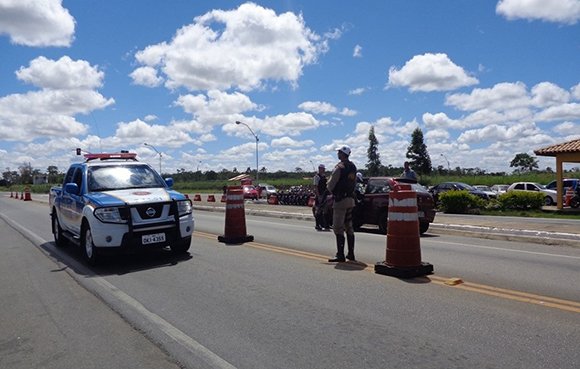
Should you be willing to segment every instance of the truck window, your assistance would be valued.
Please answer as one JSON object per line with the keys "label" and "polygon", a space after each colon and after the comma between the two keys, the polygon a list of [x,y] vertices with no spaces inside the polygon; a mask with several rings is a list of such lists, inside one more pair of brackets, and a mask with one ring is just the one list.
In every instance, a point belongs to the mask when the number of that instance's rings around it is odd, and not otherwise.
{"label": "truck window", "polygon": [[63,182],[63,184],[70,183],[72,182],[73,175],[75,168],[76,167],[70,167],[68,170]]}
{"label": "truck window", "polygon": [[82,181],[83,175],[82,168],[76,168],[76,171],[74,172],[72,182],[77,184],[77,185],[79,189],[82,193]]}

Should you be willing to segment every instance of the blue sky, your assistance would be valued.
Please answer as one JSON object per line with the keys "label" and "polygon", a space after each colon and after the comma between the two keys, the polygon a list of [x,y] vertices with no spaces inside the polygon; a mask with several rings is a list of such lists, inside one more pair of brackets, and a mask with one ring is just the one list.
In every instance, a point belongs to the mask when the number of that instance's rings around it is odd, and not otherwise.
{"label": "blue sky", "polygon": [[[15,170],[25,162],[42,171],[53,164],[63,171],[76,160],[75,147],[94,153],[129,149],[157,168],[160,158],[146,142],[162,153],[163,172],[256,168],[255,138],[247,127],[234,123],[241,120],[259,136],[259,167],[269,171],[302,169],[310,170],[320,162],[332,167],[336,161],[335,147],[346,144],[352,147],[352,160],[363,169],[367,161],[368,131],[374,125],[382,164],[402,167],[413,129],[421,127],[433,166],[479,168],[489,172],[513,170],[508,165],[517,153],[580,138],[580,0],[423,1],[411,0],[354,2],[346,1],[170,1],[0,0],[0,168]],[[539,158],[540,168],[555,167],[553,158]]]}

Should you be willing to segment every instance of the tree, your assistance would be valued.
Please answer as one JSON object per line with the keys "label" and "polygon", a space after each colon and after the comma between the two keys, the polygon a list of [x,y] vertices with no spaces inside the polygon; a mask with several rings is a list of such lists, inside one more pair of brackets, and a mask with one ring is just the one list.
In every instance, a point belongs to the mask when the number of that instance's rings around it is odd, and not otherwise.
{"label": "tree", "polygon": [[412,134],[411,144],[408,146],[406,156],[409,160],[411,167],[419,174],[430,174],[432,169],[431,166],[431,161],[423,138],[423,134],[420,128],[416,128]]}
{"label": "tree", "polygon": [[510,163],[510,167],[516,167],[516,171],[531,171],[538,168],[538,163],[537,159],[533,157],[526,153],[518,153]]}
{"label": "tree", "polygon": [[26,163],[24,163],[17,169],[19,169],[21,182],[23,184],[32,184],[33,169],[30,162]]}
{"label": "tree", "polygon": [[378,141],[375,135],[374,130],[374,126],[371,126],[368,137],[369,141],[369,147],[367,151],[368,162],[366,165],[367,171],[367,175],[372,177],[379,175],[381,166],[380,156],[378,152]]}
{"label": "tree", "polygon": [[56,183],[58,182],[59,174],[57,166],[51,165],[47,167],[47,175],[48,183]]}

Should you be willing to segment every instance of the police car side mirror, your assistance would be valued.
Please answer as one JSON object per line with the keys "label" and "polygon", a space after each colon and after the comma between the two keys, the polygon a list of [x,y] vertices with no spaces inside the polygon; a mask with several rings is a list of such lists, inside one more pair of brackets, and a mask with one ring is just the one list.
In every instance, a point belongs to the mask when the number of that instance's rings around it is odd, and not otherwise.
{"label": "police car side mirror", "polygon": [[170,177],[169,178],[165,178],[165,182],[169,188],[172,188],[174,184],[174,180]]}
{"label": "police car side mirror", "polygon": [[65,185],[64,192],[67,193],[74,195],[78,195],[79,192],[79,188],[77,184],[75,183],[68,183]]}

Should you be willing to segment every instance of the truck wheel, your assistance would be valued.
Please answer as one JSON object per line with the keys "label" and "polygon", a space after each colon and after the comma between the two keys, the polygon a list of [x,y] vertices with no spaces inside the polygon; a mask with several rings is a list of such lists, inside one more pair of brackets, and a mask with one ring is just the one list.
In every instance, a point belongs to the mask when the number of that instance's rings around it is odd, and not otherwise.
{"label": "truck wheel", "polygon": [[547,206],[551,206],[553,203],[553,201],[551,197],[550,196],[546,196],[544,200],[544,204]]}
{"label": "truck wheel", "polygon": [[387,232],[387,212],[383,212],[379,214],[377,222],[379,228],[379,232],[382,234],[386,234]]}
{"label": "truck wheel", "polygon": [[58,247],[62,247],[66,246],[67,242],[66,238],[63,235],[63,231],[61,227],[60,226],[57,215],[56,215],[54,211],[51,215],[52,221],[52,231],[54,238],[55,245]]}
{"label": "truck wheel", "polygon": [[87,224],[84,228],[82,239],[82,245],[84,253],[85,259],[89,265],[94,265],[98,264],[98,251],[94,244],[90,227]]}
{"label": "truck wheel", "polygon": [[429,228],[429,225],[431,225],[427,222],[421,222],[419,223],[420,227],[420,234],[422,234],[426,233]]}
{"label": "truck wheel", "polygon": [[580,198],[578,195],[571,200],[570,206],[573,208],[577,208],[580,207]]}
{"label": "truck wheel", "polygon": [[191,245],[192,237],[190,236],[184,239],[179,241],[176,243],[171,245],[170,247],[171,251],[175,254],[181,254],[186,253],[189,249]]}

